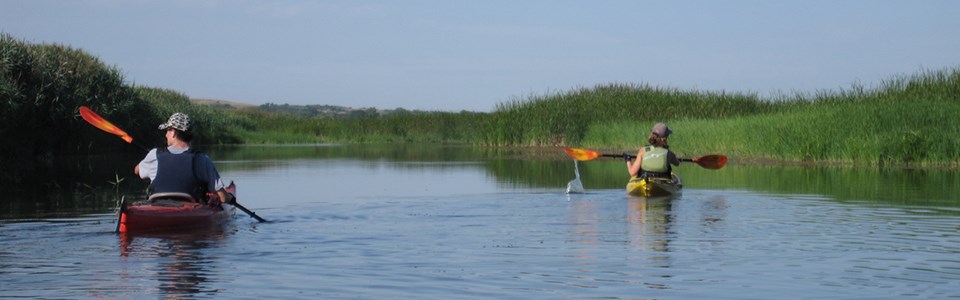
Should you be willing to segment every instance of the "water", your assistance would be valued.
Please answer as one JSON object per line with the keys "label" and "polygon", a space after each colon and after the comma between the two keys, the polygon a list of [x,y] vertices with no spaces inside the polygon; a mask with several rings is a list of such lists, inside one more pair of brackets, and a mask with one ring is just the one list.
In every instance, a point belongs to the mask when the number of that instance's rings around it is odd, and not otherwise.
{"label": "water", "polygon": [[[210,150],[224,177],[237,181],[240,202],[272,222],[259,223],[240,212],[228,226],[190,233],[128,236],[114,234],[112,187],[102,177],[88,180],[105,182],[95,195],[56,198],[65,203],[98,203],[99,213],[63,203],[60,211],[25,211],[21,198],[17,216],[8,214],[0,224],[0,298],[303,298],[413,298],[417,299],[488,298],[556,299],[560,298],[777,299],[923,299],[960,297],[960,216],[956,171],[901,171],[730,165],[716,172],[685,164],[679,170],[686,188],[680,197],[643,199],[625,196],[626,171],[619,161],[590,161],[578,165],[584,193],[567,194],[565,190],[575,171],[572,161],[531,151],[436,147],[252,147]],[[125,189],[139,191],[130,178]]]}
{"label": "water", "polygon": [[566,193],[571,194],[575,194],[584,193],[584,188],[581,180],[580,179],[579,169],[578,165],[578,161],[574,160],[574,170],[575,178],[569,182],[568,182],[567,186]]}

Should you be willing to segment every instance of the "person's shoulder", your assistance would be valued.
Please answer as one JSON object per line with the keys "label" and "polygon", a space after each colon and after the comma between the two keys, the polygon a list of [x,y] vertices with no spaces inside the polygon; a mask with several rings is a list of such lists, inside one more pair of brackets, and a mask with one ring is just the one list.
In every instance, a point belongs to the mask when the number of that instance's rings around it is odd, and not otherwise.
{"label": "person's shoulder", "polygon": [[196,157],[205,162],[208,162],[212,164],[212,160],[206,153],[202,152],[196,152],[193,154],[197,156]]}
{"label": "person's shoulder", "polygon": [[157,152],[157,148],[155,148],[148,150],[148,151],[144,156],[140,163],[141,164],[149,164],[156,161],[158,157]]}

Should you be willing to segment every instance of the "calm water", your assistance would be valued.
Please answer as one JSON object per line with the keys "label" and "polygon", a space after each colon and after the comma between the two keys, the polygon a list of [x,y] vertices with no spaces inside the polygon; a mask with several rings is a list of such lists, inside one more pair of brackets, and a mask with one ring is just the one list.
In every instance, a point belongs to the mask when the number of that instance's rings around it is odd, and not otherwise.
{"label": "calm water", "polygon": [[620,160],[583,162],[578,166],[586,194],[564,194],[574,174],[574,163],[551,152],[440,147],[319,146],[313,147],[250,147],[210,150],[224,177],[238,182],[238,201],[272,222],[260,224],[239,212],[232,223],[221,228],[181,234],[125,236],[113,233],[115,194],[142,192],[143,186],[131,178],[121,182],[119,189],[108,183],[133,163],[121,159],[114,167],[100,160],[79,180],[61,183],[58,192],[21,193],[7,202],[0,229],[0,298],[308,298],[439,298],[608,298],[901,299],[960,298],[960,178],[955,171],[901,171],[728,165],[724,170],[712,171],[685,164],[679,171],[687,187],[680,197],[647,199],[624,196],[625,171]]}

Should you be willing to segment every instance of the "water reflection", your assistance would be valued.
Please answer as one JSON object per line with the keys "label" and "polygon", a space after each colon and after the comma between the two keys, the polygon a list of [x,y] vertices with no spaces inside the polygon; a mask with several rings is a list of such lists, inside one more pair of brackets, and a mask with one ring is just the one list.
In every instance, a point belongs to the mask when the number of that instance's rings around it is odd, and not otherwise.
{"label": "water reflection", "polygon": [[0,298],[157,298],[217,297],[222,298],[465,298],[675,298],[679,299],[730,298],[778,299],[801,294],[809,298],[945,298],[956,294],[953,282],[960,282],[958,215],[956,200],[956,175],[946,171],[892,171],[731,165],[717,172],[684,165],[680,171],[687,185],[683,195],[674,199],[625,197],[623,187],[627,179],[621,162],[597,160],[578,164],[585,194],[562,194],[575,170],[569,159],[550,159],[459,148],[405,149],[378,154],[373,146],[313,146],[309,147],[251,147],[213,154],[224,175],[242,184],[242,203],[275,221],[250,230],[235,228],[184,234],[114,235],[114,216],[104,214],[82,221],[0,222]]}
{"label": "water reflection", "polygon": [[[145,268],[153,273],[153,277],[157,282],[157,289],[161,297],[174,299],[191,298],[198,295],[213,296],[219,291],[210,287],[212,282],[220,281],[225,277],[216,269],[221,258],[211,253],[210,249],[220,248],[224,246],[226,240],[231,233],[223,228],[205,228],[186,233],[172,232],[141,234],[121,233],[119,237],[121,265],[128,262],[144,260],[155,262],[155,265],[149,265]],[[121,278],[141,277],[144,270],[123,268],[120,275]]]}
{"label": "water reflection", "polygon": [[677,239],[675,203],[681,199],[677,196],[645,198],[639,197],[623,197],[618,188],[616,194],[605,193],[600,196],[594,196],[569,198],[569,211],[568,218],[570,241],[574,246],[571,254],[576,271],[575,280],[567,284],[579,287],[596,287],[583,284],[582,279],[592,282],[614,281],[656,290],[671,290],[670,280],[673,276],[674,259],[676,255],[671,245]]}
{"label": "water reflection", "polygon": [[[628,236],[632,250],[638,251],[669,252],[669,248],[671,227],[673,223],[672,203],[676,198],[676,196],[666,196],[662,197],[628,197],[627,206],[627,210]],[[665,262],[658,267],[669,267]]]}
{"label": "water reflection", "polygon": [[8,180],[0,180],[0,192],[4,197],[4,201],[0,201],[0,219],[40,219],[56,217],[70,217],[109,211],[116,206],[120,194],[142,192],[143,188],[134,182],[131,166],[137,161],[134,155],[112,155],[110,156],[66,156],[53,158],[41,164],[33,164],[17,173],[15,177]]}
{"label": "water reflection", "polygon": [[595,258],[593,251],[595,251],[594,247],[599,243],[601,233],[599,224],[601,219],[596,201],[572,201],[571,206],[572,213],[569,216],[568,223],[572,225],[571,228],[573,234],[573,238],[576,243],[584,245],[595,245],[591,247],[582,247],[578,248],[576,257],[582,260],[587,260]]}
{"label": "water reflection", "polygon": [[[404,144],[400,145],[329,145],[273,147],[263,146],[228,147],[211,149],[210,153],[220,159],[230,161],[248,161],[242,168],[257,168],[256,160],[262,168],[276,167],[276,162],[321,159],[344,159],[374,162],[407,162],[395,164],[391,167],[414,169],[441,169],[445,164],[425,164],[421,162],[443,162],[451,166],[475,168],[496,179],[497,183],[509,187],[562,189],[570,184],[571,176],[577,172],[584,190],[619,189],[629,180],[621,161],[597,159],[574,166],[560,148],[500,148]],[[686,187],[692,189],[741,189],[778,194],[809,194],[826,195],[841,201],[873,201],[959,207],[956,195],[960,186],[960,172],[953,170],[927,169],[895,169],[836,167],[812,167],[769,165],[741,165],[734,162],[721,170],[707,170],[692,164],[681,165],[676,170],[684,180]]]}
{"label": "water reflection", "polygon": [[[571,176],[577,172],[584,191],[611,189],[621,189],[628,178],[620,161],[599,159],[574,166],[559,148],[508,148],[407,144],[371,145],[358,145],[229,146],[204,148],[216,162],[222,174],[229,177],[240,172],[254,174],[261,171],[307,167],[318,172],[350,162],[349,167],[363,166],[373,173],[388,168],[406,173],[445,170],[472,172],[483,181],[510,188],[540,188],[561,190],[571,182]],[[889,169],[738,165],[734,162],[720,170],[707,170],[691,164],[681,165],[677,170],[689,189],[740,189],[775,194],[800,194],[823,195],[842,202],[880,202],[929,206],[960,207],[956,196],[960,190],[960,172],[953,170],[922,169],[918,170]],[[58,163],[32,172],[14,186],[0,186],[0,190],[7,198],[0,206],[0,219],[67,217],[93,213],[107,212],[115,208],[118,194],[142,194],[147,185],[133,176],[130,168],[141,156],[71,157],[58,158]],[[124,180],[118,187],[110,183],[119,177]],[[272,178],[253,178],[259,182],[269,182]],[[358,179],[354,187],[370,180]],[[48,180],[40,182],[29,178]]]}

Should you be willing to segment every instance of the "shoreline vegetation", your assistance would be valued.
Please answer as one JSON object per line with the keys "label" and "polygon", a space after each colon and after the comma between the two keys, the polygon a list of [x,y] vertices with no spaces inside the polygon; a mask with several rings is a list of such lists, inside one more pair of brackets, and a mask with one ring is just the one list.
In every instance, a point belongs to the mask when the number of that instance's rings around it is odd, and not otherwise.
{"label": "shoreline vegetation", "polygon": [[634,83],[613,83],[543,95],[533,95],[499,104],[493,112],[458,112],[358,109],[318,105],[269,104],[243,107],[228,102],[206,99],[197,104],[181,92],[126,83],[117,67],[109,66],[85,51],[58,44],[33,44],[0,33],[0,100],[4,108],[0,113],[0,168],[0,179],[8,179],[55,156],[130,152],[129,145],[84,123],[77,113],[78,106],[88,106],[145,144],[154,145],[162,143],[155,126],[176,110],[188,113],[196,120],[196,140],[203,144],[392,143],[441,143],[496,147],[510,146],[533,147],[568,146],[620,152],[634,150],[643,144],[652,123],[667,122],[676,134],[670,139],[678,153],[687,157],[721,152],[735,161],[873,166],[936,167],[960,168],[960,68],[955,67],[939,70],[922,70],[915,74],[894,76],[871,89],[855,83],[847,89],[762,98],[753,93],[685,90]]}

